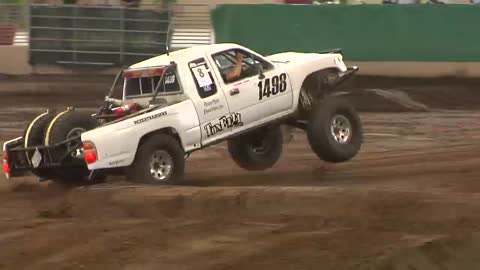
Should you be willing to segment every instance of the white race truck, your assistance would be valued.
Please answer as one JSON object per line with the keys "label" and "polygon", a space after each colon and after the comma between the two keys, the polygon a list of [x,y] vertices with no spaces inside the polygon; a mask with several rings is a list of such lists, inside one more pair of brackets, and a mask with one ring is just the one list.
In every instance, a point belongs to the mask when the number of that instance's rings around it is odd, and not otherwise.
{"label": "white race truck", "polygon": [[[273,166],[280,158],[285,141],[282,127],[291,126],[305,130],[312,150],[320,159],[329,162],[346,162],[357,154],[362,144],[363,134],[360,118],[354,108],[333,91],[337,85],[357,71],[357,67],[346,67],[339,49],[313,53],[286,52],[265,57],[245,47],[235,44],[215,44],[184,49],[148,59],[119,72],[99,112],[93,115],[71,108],[59,112],[47,111],[34,119],[26,128],[23,136],[6,142],[3,146],[3,168],[8,178],[32,173],[43,179],[70,181],[74,179],[95,179],[110,173],[125,173],[130,179],[150,183],[175,183],[183,179],[185,159],[190,153],[223,141],[227,141],[229,154],[239,166],[248,170],[264,170]],[[123,82],[123,99],[115,99],[111,97],[114,87],[119,82]]]}

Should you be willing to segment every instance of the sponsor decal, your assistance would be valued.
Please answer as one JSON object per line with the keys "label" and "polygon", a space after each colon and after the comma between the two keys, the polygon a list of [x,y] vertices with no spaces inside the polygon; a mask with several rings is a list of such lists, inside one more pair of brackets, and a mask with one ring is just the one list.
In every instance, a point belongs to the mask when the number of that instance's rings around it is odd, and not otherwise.
{"label": "sponsor decal", "polygon": [[217,133],[221,132],[226,129],[238,126],[243,126],[243,123],[241,119],[241,114],[239,113],[231,113],[233,114],[223,116],[218,119],[217,121],[208,123],[204,126],[205,131],[208,137],[215,135]]}
{"label": "sponsor decal", "polygon": [[118,160],[109,162],[109,165],[112,166],[118,165],[124,161],[126,159],[120,159],[122,160]]}
{"label": "sponsor decal", "polygon": [[134,121],[134,125],[139,124],[147,122],[153,119],[167,115],[167,113],[168,112],[164,111],[162,112],[145,117]]}
{"label": "sponsor decal", "polygon": [[212,99],[214,100],[204,102],[204,115],[205,115],[212,112],[223,109],[225,107],[221,104],[219,99]]}
{"label": "sponsor decal", "polygon": [[246,81],[242,81],[234,84],[234,88],[235,87],[245,84],[249,82],[249,80],[244,80]]}

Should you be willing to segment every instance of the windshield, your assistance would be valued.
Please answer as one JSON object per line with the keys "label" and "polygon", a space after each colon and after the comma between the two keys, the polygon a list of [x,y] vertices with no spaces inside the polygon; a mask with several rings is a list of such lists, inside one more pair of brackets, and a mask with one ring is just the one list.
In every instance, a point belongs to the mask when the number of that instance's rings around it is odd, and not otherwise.
{"label": "windshield", "polygon": [[156,89],[158,89],[158,95],[166,95],[175,94],[181,92],[181,89],[177,78],[178,78],[177,74],[175,70],[169,69],[165,74],[163,78],[162,83],[160,80],[165,69],[163,68],[158,68],[145,70],[135,71],[129,71],[125,72],[125,97],[135,97],[152,96]]}

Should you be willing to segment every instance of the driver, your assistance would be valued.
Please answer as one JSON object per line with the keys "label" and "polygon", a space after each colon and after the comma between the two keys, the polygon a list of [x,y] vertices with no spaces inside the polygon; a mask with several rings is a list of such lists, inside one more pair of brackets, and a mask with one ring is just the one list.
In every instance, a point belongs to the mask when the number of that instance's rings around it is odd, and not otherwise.
{"label": "driver", "polygon": [[228,81],[232,81],[237,79],[240,77],[242,70],[242,65],[244,56],[245,57],[242,53],[238,52],[236,54],[236,63],[234,69],[226,74],[226,77]]}

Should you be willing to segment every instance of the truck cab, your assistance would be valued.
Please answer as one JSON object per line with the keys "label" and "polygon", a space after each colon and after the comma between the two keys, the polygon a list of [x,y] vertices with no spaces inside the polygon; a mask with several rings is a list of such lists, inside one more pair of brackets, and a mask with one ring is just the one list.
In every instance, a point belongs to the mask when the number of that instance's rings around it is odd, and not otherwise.
{"label": "truck cab", "polygon": [[[195,148],[199,145],[207,145],[238,132],[242,132],[269,121],[288,114],[292,111],[293,101],[293,93],[289,78],[283,66],[277,65],[254,52],[241,46],[229,44],[224,44],[217,46],[209,46],[207,50],[201,47],[188,49],[190,54],[184,50],[153,58],[134,65],[125,71],[123,102],[134,102],[143,107],[149,106],[154,92],[158,89],[157,103],[169,106],[189,100],[197,116],[199,128],[200,141],[189,144],[184,144],[185,149]],[[164,85],[159,80],[165,68],[174,62],[176,67],[165,74]],[[232,78],[227,78],[229,73],[233,71],[240,63],[241,69],[239,76]],[[175,126],[178,132],[182,133],[193,127]],[[239,63],[235,57],[239,54],[243,54],[243,58]]]}

